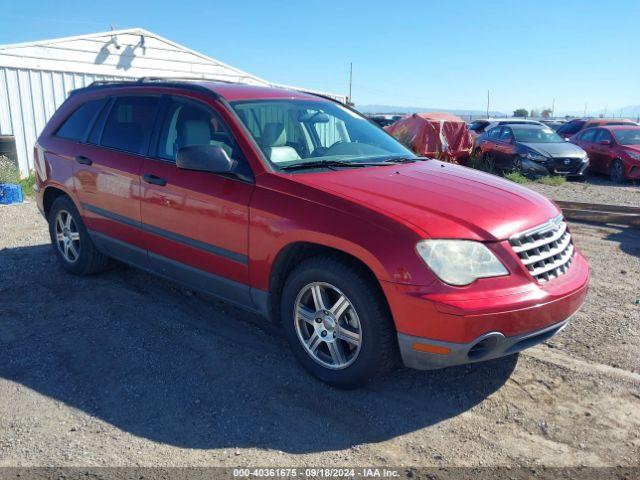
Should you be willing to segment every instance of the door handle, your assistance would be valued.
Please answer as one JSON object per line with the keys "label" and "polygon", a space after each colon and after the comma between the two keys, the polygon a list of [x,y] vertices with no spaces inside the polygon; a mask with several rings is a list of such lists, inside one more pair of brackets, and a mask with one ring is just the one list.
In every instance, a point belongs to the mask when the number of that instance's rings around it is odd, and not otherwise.
{"label": "door handle", "polygon": [[75,160],[79,163],[85,165],[92,165],[93,161],[89,158],[84,156],[76,156]]}
{"label": "door handle", "polygon": [[147,173],[143,175],[143,180],[147,183],[161,186],[165,186],[167,182],[166,183],[166,179],[157,176],[152,174]]}

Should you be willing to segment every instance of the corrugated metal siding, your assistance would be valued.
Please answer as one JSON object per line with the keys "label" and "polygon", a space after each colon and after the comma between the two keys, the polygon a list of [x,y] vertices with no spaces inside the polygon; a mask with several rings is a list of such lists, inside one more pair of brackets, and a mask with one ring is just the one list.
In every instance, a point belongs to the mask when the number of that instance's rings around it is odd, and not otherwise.
{"label": "corrugated metal siding", "polygon": [[33,148],[40,133],[48,120],[64,101],[71,90],[89,85],[96,80],[107,80],[130,79],[132,77],[123,77],[92,75],[78,73],[43,71],[0,67],[0,134],[7,135],[13,135],[16,139],[16,147],[19,167],[22,175],[26,176],[33,167]]}

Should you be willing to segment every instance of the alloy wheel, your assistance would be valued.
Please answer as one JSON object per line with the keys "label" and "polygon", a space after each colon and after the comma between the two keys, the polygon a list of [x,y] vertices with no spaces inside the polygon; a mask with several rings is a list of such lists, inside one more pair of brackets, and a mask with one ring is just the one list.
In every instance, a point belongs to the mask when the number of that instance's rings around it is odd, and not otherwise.
{"label": "alloy wheel", "polygon": [[307,354],[316,362],[324,367],[335,370],[343,369],[351,365],[356,359],[360,351],[362,343],[362,327],[356,311],[353,305],[346,295],[333,285],[322,282],[314,282],[303,287],[298,294],[295,302],[294,321],[297,335]]}
{"label": "alloy wheel", "polygon": [[71,214],[65,210],[60,210],[57,214],[55,220],[55,235],[57,248],[65,260],[70,263],[74,263],[78,260],[80,252],[80,235],[76,224]]}
{"label": "alloy wheel", "polygon": [[520,173],[522,173],[523,168],[522,164],[522,160],[519,156],[515,156],[517,157],[513,160],[512,168],[513,172]]}

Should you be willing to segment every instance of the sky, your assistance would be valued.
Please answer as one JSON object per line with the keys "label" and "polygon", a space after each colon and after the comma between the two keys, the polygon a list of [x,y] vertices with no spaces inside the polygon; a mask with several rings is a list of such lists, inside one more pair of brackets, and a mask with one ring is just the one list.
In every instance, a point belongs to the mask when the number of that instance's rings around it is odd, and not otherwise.
{"label": "sky", "polygon": [[400,2],[371,0],[223,1],[112,0],[108,2],[0,0],[0,45],[105,31],[112,25],[117,29],[140,27],[270,81],[343,94],[348,93],[349,63],[353,62],[353,101],[358,105],[374,104],[454,109],[484,110],[490,90],[490,110],[510,112],[517,108],[538,109],[549,108],[555,98],[555,113],[582,113],[587,104],[587,112],[615,114],[620,108],[640,104],[640,63],[637,52],[640,21],[640,0],[538,0],[534,1],[518,0],[404,0]]}

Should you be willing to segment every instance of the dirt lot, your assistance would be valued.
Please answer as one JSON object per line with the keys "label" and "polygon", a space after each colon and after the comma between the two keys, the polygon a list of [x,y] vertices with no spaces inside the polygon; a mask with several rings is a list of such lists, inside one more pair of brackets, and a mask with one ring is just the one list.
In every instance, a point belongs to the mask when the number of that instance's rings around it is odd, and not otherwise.
{"label": "dirt lot", "polygon": [[622,185],[613,183],[602,176],[590,175],[586,181],[569,181],[559,186],[546,185],[538,183],[528,183],[526,186],[535,190],[556,200],[629,206],[640,207],[640,185],[628,182]]}
{"label": "dirt lot", "polygon": [[128,267],[120,266],[103,275],[87,278],[70,277],[57,266],[48,242],[45,224],[32,204],[0,208],[0,466],[192,465],[314,466],[472,466],[503,465],[594,466],[637,465],[640,457],[640,257],[640,230],[572,224],[575,241],[592,263],[593,278],[587,303],[566,330],[555,338],[518,356],[473,366],[430,372],[401,371],[358,391],[336,391],[312,379],[299,368],[278,331],[253,316]]}

